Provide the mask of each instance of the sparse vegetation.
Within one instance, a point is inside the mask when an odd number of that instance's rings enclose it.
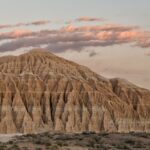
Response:
[[[125,139],[125,143],[132,145],[136,144],[135,143],[135,141],[131,139],[127,139],[126,141]]]
[[[143,133],[130,133],[126,134],[112,133],[113,134],[104,133],[98,134],[90,132],[86,132],[79,134],[69,134],[57,133],[53,133],[45,132],[47,133],[35,134],[31,134],[20,136],[15,137],[14,140],[12,140],[6,143],[0,143],[0,150],[72,150],[76,149],[85,150],[149,150],[150,148],[150,141],[149,134]]]

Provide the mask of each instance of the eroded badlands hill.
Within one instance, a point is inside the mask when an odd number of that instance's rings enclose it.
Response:
[[[25,133],[47,131],[47,130],[67,132],[72,132],[91,131],[100,132],[104,131],[109,132],[149,131],[150,131],[150,91],[138,87],[122,79],[114,79],[108,80],[93,72],[87,68],[61,58],[54,55],[48,52],[40,50],[34,50],[30,52],[19,56],[9,56],[0,58],[0,133],[11,133],[20,132]]]

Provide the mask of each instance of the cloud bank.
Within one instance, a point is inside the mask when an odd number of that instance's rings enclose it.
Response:
[[[23,30],[15,30],[11,32],[8,32],[0,33],[0,52],[11,51],[12,51],[23,48],[34,47],[39,47],[44,46],[46,50],[47,49],[51,50],[58,53],[63,52],[67,50],[72,50],[81,51],[89,47],[104,47],[108,46],[126,44],[130,44],[131,46],[135,46],[143,48],[149,48],[150,46],[150,31],[144,31],[138,27],[136,26],[128,26],[116,24],[105,24],[103,25],[95,25],[79,26],[71,25],[56,29],[49,29],[37,31]],[[18,26],[27,25],[39,25],[49,23],[45,21],[35,21],[37,22],[26,23],[21,24],[23,23],[18,24]],[[78,18],[81,20],[87,20],[85,21],[92,20],[98,20],[98,18],[90,18],[86,17],[88,18]]]

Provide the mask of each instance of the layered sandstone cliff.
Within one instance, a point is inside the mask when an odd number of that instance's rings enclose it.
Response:
[[[87,131],[104,132],[102,131],[111,132],[150,131],[150,91],[138,87],[122,79],[114,79],[108,80],[85,67],[56,56],[48,52],[40,50],[34,50],[30,52],[19,56],[0,57],[0,133],[13,133],[20,132],[24,133],[37,132],[49,130],[67,132],[78,132]]]

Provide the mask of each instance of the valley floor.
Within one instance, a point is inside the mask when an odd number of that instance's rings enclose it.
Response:
[[[0,135],[0,141],[1,139],[0,146],[0,150],[149,150],[150,148],[150,134],[146,133],[130,133],[126,134],[112,133],[111,134],[105,133],[98,134],[90,132],[84,132],[80,134],[72,134],[52,133],[47,132],[45,133],[36,134],[18,135],[17,136],[11,135]]]

